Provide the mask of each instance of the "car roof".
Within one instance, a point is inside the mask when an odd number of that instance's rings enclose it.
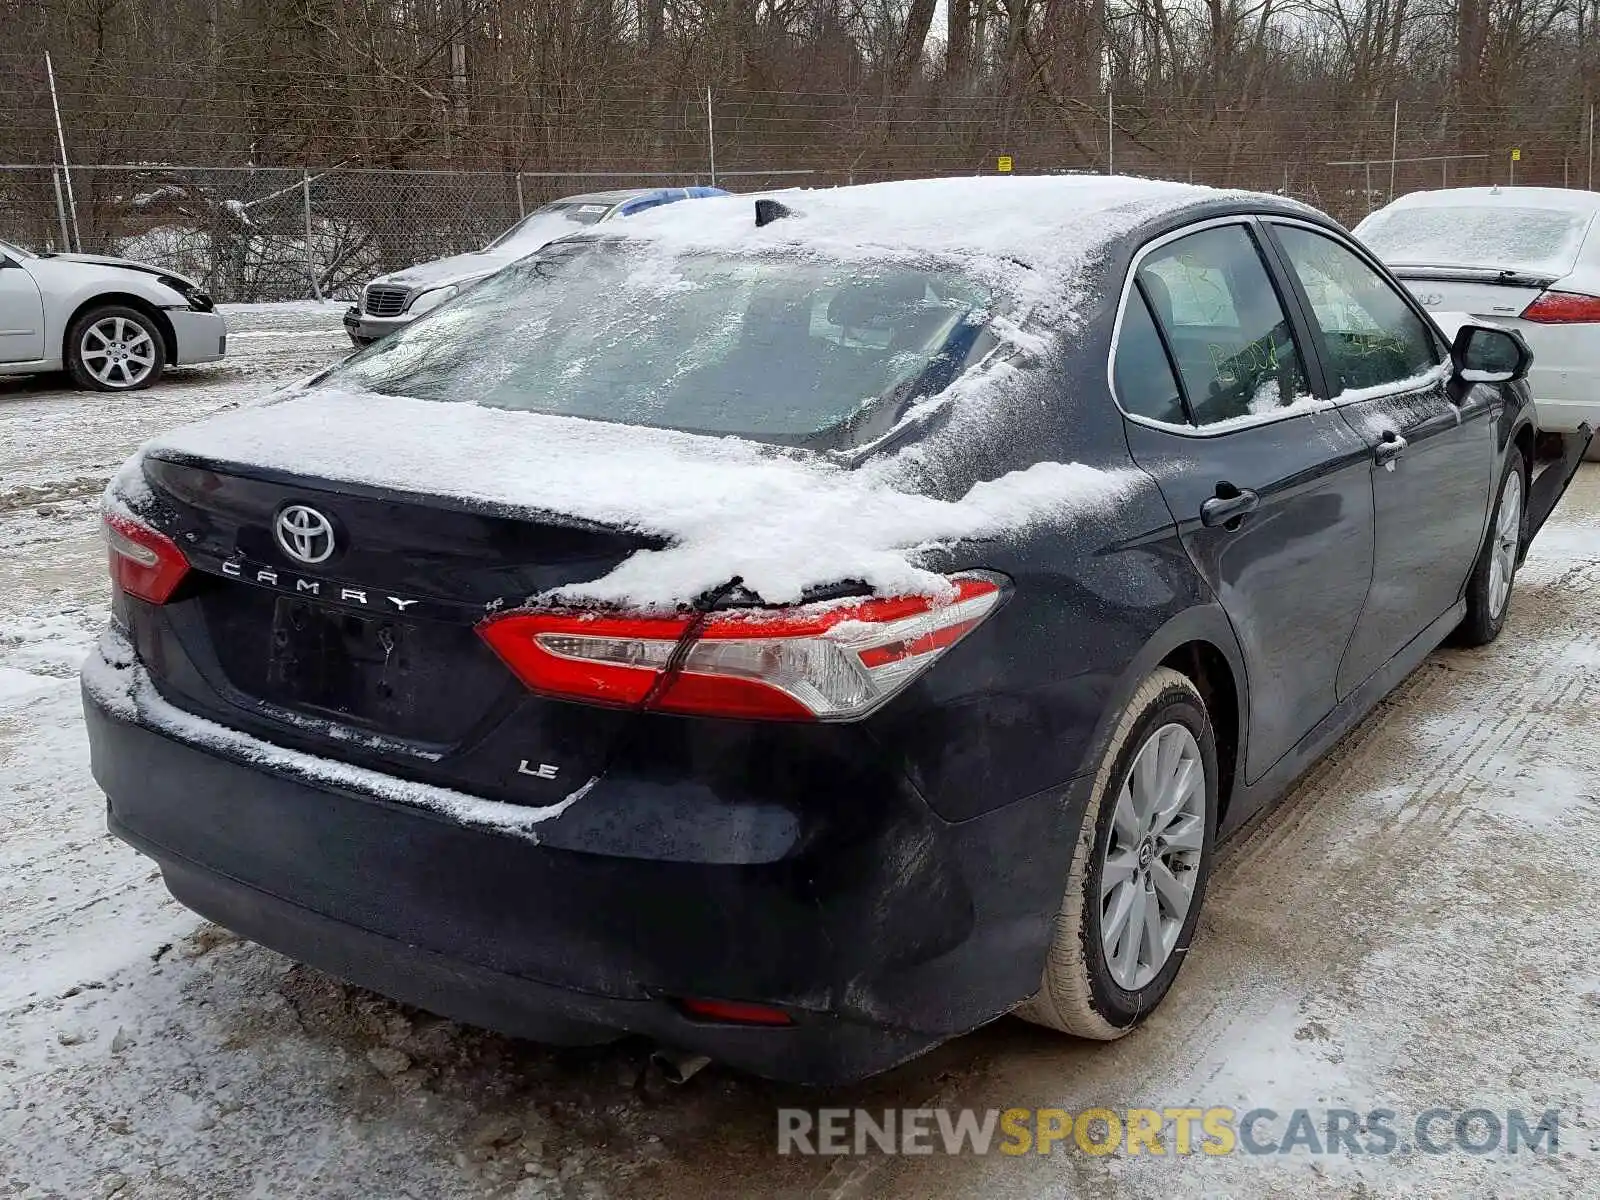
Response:
[[[1600,193],[1578,189],[1522,186],[1488,186],[1417,191],[1397,198],[1388,205],[1386,209],[1473,206],[1487,207],[1494,206],[1553,209],[1583,213],[1600,212]]]
[[[1114,176],[994,176],[909,180],[820,189],[794,189],[764,193],[793,215],[756,228],[753,196],[734,195],[704,199],[691,206],[667,205],[629,221],[628,235],[682,249],[757,250],[788,244],[804,250],[846,255],[894,252],[1049,267],[1078,274],[1086,260],[1112,244],[1136,244],[1153,235],[1200,218],[1238,213],[1275,212],[1335,225],[1326,215],[1301,203],[1266,194],[1223,190],[1189,184]]]
[[[697,190],[689,185],[606,190],[563,197],[553,202],[561,205],[577,203],[602,203],[614,205],[636,199],[681,192],[692,194]]]
[[[566,196],[552,202],[557,204],[580,203],[599,203],[614,204],[649,194],[662,189],[652,188],[633,188],[631,189],[616,189]]]

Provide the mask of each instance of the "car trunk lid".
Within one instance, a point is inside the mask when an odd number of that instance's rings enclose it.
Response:
[[[557,587],[606,574],[638,549],[662,544],[657,538],[551,514],[490,513],[447,498],[424,498],[360,484],[189,458],[181,461],[154,452],[142,461],[147,503],[190,562],[191,577],[176,603],[130,612],[141,658],[170,702],[278,743],[446,786],[529,804],[549,804],[600,771],[625,714],[532,697],[476,632],[485,616]],[[280,528],[289,512],[326,520],[328,545],[298,542]],[[304,544],[311,562],[293,554]]]
[[[1556,280],[1555,276],[1487,268],[1434,267],[1400,265],[1391,267],[1391,271],[1413,294],[1424,307],[1433,312],[1458,312],[1481,318],[1503,321],[1516,318]]]

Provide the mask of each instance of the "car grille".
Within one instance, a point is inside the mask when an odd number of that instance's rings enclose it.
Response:
[[[399,315],[403,312],[410,289],[404,287],[372,285],[365,290],[365,311],[367,315],[379,317],[393,317]]]

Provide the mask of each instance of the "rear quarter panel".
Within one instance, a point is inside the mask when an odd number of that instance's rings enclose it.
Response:
[[[1107,275],[1120,283],[1126,254],[1102,264],[1090,282],[1076,328],[1060,334],[1050,358],[1029,369],[1026,390],[978,421],[957,414],[928,437],[923,458],[939,494],[958,498],[975,483],[1043,462],[1081,463],[1106,472],[1116,483],[1100,506],[1015,530],[1009,536],[951,547],[932,556],[928,564],[944,571],[982,568],[1005,573],[1016,586],[1004,607],[957,646],[914,687],[868,723],[870,733],[900,762],[931,807],[947,820],[962,820],[1066,783],[1093,770],[1111,718],[1163,655],[1190,638],[1223,641],[1219,648],[1236,662],[1238,654],[1225,620],[1178,542],[1173,519],[1153,481],[1134,464],[1109,387],[1106,367],[1117,294],[1105,295]]]

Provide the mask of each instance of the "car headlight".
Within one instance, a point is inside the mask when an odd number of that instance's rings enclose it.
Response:
[[[419,316],[432,310],[453,297],[458,293],[458,288],[455,284],[423,292],[411,302],[408,310],[412,316]]]
[[[157,282],[180,295],[191,310],[202,312],[208,312],[214,310],[214,302],[210,296],[188,281],[180,278],[164,275],[158,275]]]

